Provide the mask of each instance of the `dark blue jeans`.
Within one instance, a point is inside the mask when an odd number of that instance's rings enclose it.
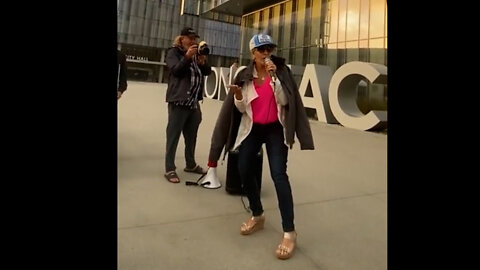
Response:
[[[173,103],[168,103],[168,122],[166,130],[166,144],[165,167],[166,172],[176,170],[175,160],[176,152],[179,140],[181,134],[183,134],[185,146],[185,152],[186,168],[194,168],[197,164],[194,157],[196,145],[198,129],[202,119],[202,115],[199,104],[196,109],[190,109],[189,107],[185,106],[174,105]]]
[[[250,133],[239,148],[238,165],[240,176],[248,198],[250,208],[254,216],[260,215],[264,212],[260,197],[259,188],[254,180],[254,172],[252,168],[251,162],[257,160],[255,157],[260,150],[263,143],[265,143],[269,164],[271,177],[272,177],[276,191],[282,221],[282,225],[284,232],[295,231],[294,222],[293,199],[288,176],[286,172],[287,168],[288,148],[284,143],[284,139],[283,126],[278,122],[270,124],[254,124]]]

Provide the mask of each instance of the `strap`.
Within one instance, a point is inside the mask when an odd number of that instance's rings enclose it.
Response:
[[[199,183],[200,180],[204,178],[202,177],[205,177],[206,174],[202,174],[197,180],[196,182],[190,181],[186,181],[185,184],[188,185],[195,185],[202,186],[210,184],[210,182],[208,181],[204,183],[200,184]]]

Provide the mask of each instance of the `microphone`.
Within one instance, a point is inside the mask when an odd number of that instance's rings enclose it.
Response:
[[[269,74],[271,78],[272,81],[275,81],[276,77],[275,72],[273,70],[269,70]],[[268,57],[266,57],[264,61],[266,62],[264,63],[266,63],[270,61],[273,61]]]

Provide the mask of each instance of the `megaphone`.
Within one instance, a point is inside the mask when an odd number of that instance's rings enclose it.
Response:
[[[213,189],[219,188],[222,186],[216,172],[216,167],[209,167],[206,175],[200,185],[204,187],[204,188]]]

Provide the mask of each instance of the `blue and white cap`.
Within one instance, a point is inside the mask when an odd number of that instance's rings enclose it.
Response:
[[[259,47],[263,45],[271,45],[275,47],[277,46],[273,41],[273,40],[269,35],[265,34],[257,34],[253,36],[249,43],[249,46],[250,50]]]

